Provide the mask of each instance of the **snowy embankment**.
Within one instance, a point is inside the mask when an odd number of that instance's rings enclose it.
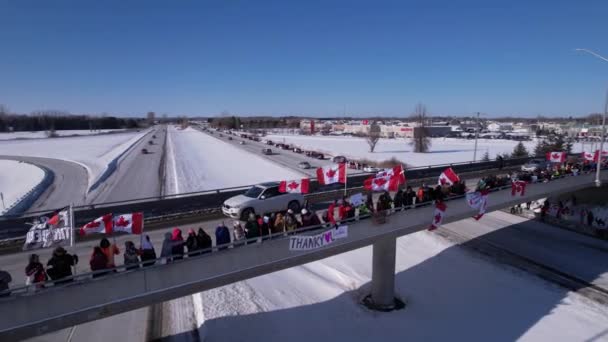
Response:
[[[263,182],[302,178],[302,174],[289,170],[265,159],[191,128],[181,129],[169,125],[167,141],[167,154],[165,190],[165,194],[177,194],[230,187],[235,187]]]
[[[69,137],[58,139],[30,139],[2,141],[0,144],[0,155],[25,156],[60,159],[77,163],[81,165],[87,170],[88,176],[88,183],[90,187],[102,174],[108,167],[110,163],[128,149],[148,132],[148,130],[143,130],[139,132],[130,132],[111,134],[73,137]]]
[[[0,191],[2,199],[0,202],[0,216],[8,210],[24,196],[33,189],[43,180],[45,174],[43,169],[31,164],[12,160],[0,160]]]
[[[48,138],[48,131],[39,131],[23,132],[19,132],[15,132],[7,133],[6,132],[0,133],[0,140],[27,139],[35,139]],[[101,130],[58,130],[54,132],[57,136],[63,137],[74,136],[82,136],[104,134],[125,131],[125,129],[105,129]]]
[[[574,341],[590,340],[603,334],[608,323],[608,309],[587,301],[581,297],[521,271],[497,264],[475,255],[429,232],[422,232],[397,239],[397,256],[396,293],[407,301],[405,310],[388,313],[370,312],[358,303],[370,290],[372,248],[368,247],[304,265],[207,291],[199,294],[205,321],[199,332],[210,341],[265,340],[306,341],[362,341],[381,340],[440,341],[448,340],[477,341],[511,341],[515,340]]]
[[[414,153],[413,148],[409,143],[411,139],[380,139],[374,153],[369,152],[369,146],[364,138],[352,137],[316,136],[282,135],[269,135],[265,138],[278,142],[284,142],[298,146],[306,150],[311,149],[334,156],[341,155],[351,158],[363,158],[376,161],[382,161],[395,158],[411,166],[423,166],[473,161],[475,140],[449,138],[432,138],[430,153]],[[511,153],[518,142],[510,140],[478,139],[477,158],[478,161],[487,151],[490,158],[494,159],[498,154]],[[528,151],[532,152],[537,142],[533,141],[523,142]],[[581,152],[580,144],[575,144],[572,152]]]

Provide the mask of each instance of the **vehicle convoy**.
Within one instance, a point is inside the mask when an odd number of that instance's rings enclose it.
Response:
[[[270,182],[268,183],[263,183],[253,186],[243,194],[232,197],[223,202],[222,209],[223,214],[229,217],[236,219],[246,220],[251,213],[263,215],[268,213],[283,212],[290,209],[297,213],[304,204],[304,198],[302,194],[294,193],[283,193],[279,192],[279,182]]]
[[[532,159],[527,163],[521,166],[521,171],[526,172],[534,172],[540,170],[546,169],[549,165],[547,161],[540,159]]]

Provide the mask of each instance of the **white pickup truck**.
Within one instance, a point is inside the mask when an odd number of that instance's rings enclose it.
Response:
[[[290,209],[297,213],[304,204],[304,195],[295,193],[283,193],[279,192],[279,182],[271,182],[254,185],[243,194],[232,197],[223,202],[222,209],[223,214],[232,218],[246,220],[250,213],[263,215],[269,213],[281,212]]]

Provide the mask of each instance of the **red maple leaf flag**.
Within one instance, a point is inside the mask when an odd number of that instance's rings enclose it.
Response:
[[[512,196],[518,196],[516,195],[523,196],[524,196],[525,192],[526,184],[528,184],[524,181],[519,180],[517,181],[512,182],[511,187],[512,193],[511,191]]]
[[[137,212],[133,213],[115,215],[113,219],[113,232],[124,232],[130,234],[142,234],[143,230],[143,212]]]
[[[279,185],[279,192],[284,193],[303,193],[305,194],[309,192],[309,178],[304,178],[300,180],[293,180],[281,181]]]
[[[447,209],[447,205],[443,202],[438,200],[435,204],[435,208],[432,222],[428,230],[431,231],[436,229],[442,224],[446,209]]]
[[[582,156],[580,157],[584,160],[589,161],[595,161],[597,153],[596,154],[589,152],[582,152]]]
[[[364,189],[371,191],[397,191],[399,186],[399,175],[395,175],[391,176],[386,174],[385,176],[381,176],[371,177],[365,180],[364,181]]]
[[[345,163],[336,164],[322,167],[317,169],[317,176],[319,184],[326,185],[336,183],[346,183],[346,168]]]
[[[599,158],[598,159],[599,154],[599,150],[596,150],[593,156],[593,161],[596,162],[597,162]],[[605,160],[608,156],[608,151],[602,151],[601,155],[602,160]]]
[[[561,163],[565,162],[566,158],[566,152],[561,152],[557,151],[559,152],[547,152],[546,157],[547,160],[553,163]]]
[[[403,184],[406,182],[405,173],[401,164],[392,168],[388,168],[381,171],[377,173],[376,178],[381,177],[389,176],[394,177],[396,177],[396,181],[398,182],[398,185]]]
[[[87,235],[97,233],[106,234],[110,234],[112,231],[112,214],[107,214],[98,218],[93,221],[86,224],[79,230],[79,235]]]
[[[452,185],[460,180],[459,176],[453,171],[451,167],[444,170],[439,177],[438,181],[438,185]]]

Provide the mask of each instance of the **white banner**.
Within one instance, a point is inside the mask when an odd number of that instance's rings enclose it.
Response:
[[[319,234],[310,236],[291,236],[289,243],[289,249],[292,251],[297,251],[310,250],[320,248],[328,245],[332,243],[337,239],[346,238],[348,235],[348,225],[342,225]]]
[[[356,193],[358,194],[351,195],[349,201],[354,207],[357,207],[364,203],[364,198],[362,193]]]

